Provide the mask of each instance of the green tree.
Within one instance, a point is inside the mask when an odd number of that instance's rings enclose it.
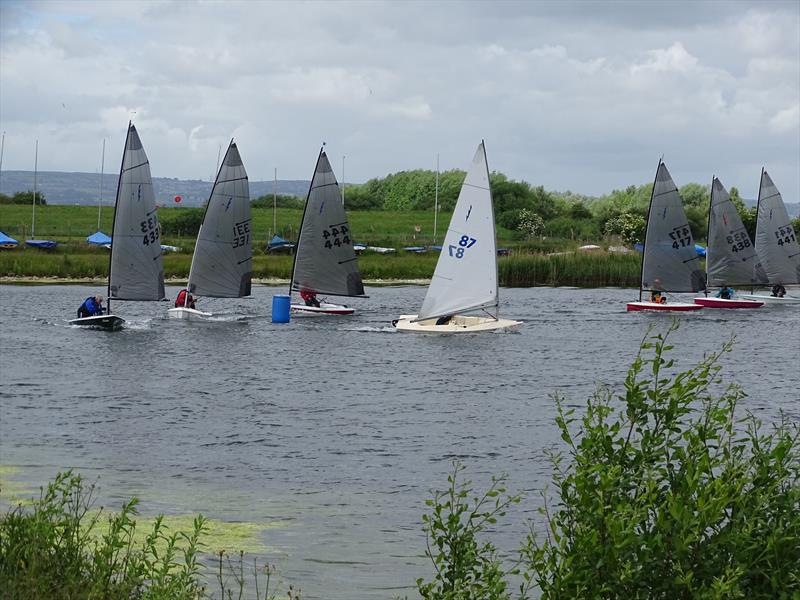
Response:
[[[0,205],[5,204],[33,205],[33,193],[32,189],[27,191],[21,191],[15,192],[11,197],[6,194],[0,194]],[[47,205],[45,196],[41,191],[37,191],[36,196],[36,204],[42,206]]]
[[[607,235],[619,235],[627,244],[632,245],[637,243],[643,244],[646,231],[646,221],[640,214],[624,213],[610,219],[606,222],[604,230]]]

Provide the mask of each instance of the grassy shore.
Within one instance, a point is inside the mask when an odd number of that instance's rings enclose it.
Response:
[[[579,286],[587,287],[610,286],[638,286],[641,257],[637,254],[621,255],[601,252],[586,254],[574,252],[579,242],[554,238],[519,241],[513,232],[498,227],[498,246],[511,248],[511,256],[499,259],[500,284],[506,286]],[[22,244],[14,250],[0,250],[0,277],[31,280],[42,278],[73,280],[106,279],[109,265],[108,249],[87,246],[84,239],[97,228],[97,207],[56,205],[37,208],[36,238],[55,239],[60,245],[50,252],[33,249]],[[349,219],[357,240],[370,245],[396,247],[432,244],[432,214],[425,212],[350,211]],[[400,250],[396,254],[382,255],[367,251],[359,256],[359,267],[365,281],[410,280],[428,280],[432,275],[439,255],[434,252],[418,254]],[[292,256],[264,254],[263,250],[272,234],[272,211],[268,209],[253,209],[254,246],[253,277],[258,280],[285,280],[291,276]],[[162,242],[182,249],[164,255],[164,269],[166,278],[180,280],[188,277],[195,235],[164,234]],[[5,205],[0,208],[0,229],[21,241],[29,234],[30,207]],[[296,227],[301,218],[301,210],[278,209],[278,233],[290,239],[296,239]],[[113,211],[106,207],[101,216],[101,229],[110,234]],[[169,208],[159,210],[168,219],[184,209]],[[438,232],[437,242],[441,243],[445,230],[443,225]],[[450,215],[442,213],[439,223],[446,224]]]

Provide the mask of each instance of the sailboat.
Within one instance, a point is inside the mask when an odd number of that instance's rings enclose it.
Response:
[[[189,294],[209,297],[232,298],[248,296],[251,292],[252,263],[251,212],[248,178],[235,142],[231,140],[215,180],[198,235],[191,265],[184,306],[168,309],[168,317],[173,318],[195,320],[207,319],[213,314],[188,307]]]
[[[691,311],[702,309],[701,305],[693,303],[642,300],[643,290],[660,294],[664,292],[696,292],[705,289],[705,274],[701,269],[693,238],[678,190],[663,161],[659,161],[650,202],[642,261],[639,301],[627,303],[627,311]]]
[[[735,206],[725,188],[717,177],[713,177],[709,209],[708,234],[708,243],[706,253],[706,296],[694,298],[694,303],[709,308],[733,308],[738,309],[763,307],[763,302],[736,297],[732,298],[707,297],[709,287],[752,285],[757,283],[755,269],[757,261],[755,249],[744,226]]]
[[[755,246],[760,265],[756,266],[756,277],[759,283],[773,285],[779,284],[784,286],[800,284],[800,246],[797,239],[798,233],[793,228],[780,193],[766,170],[762,169],[758,201]],[[742,294],[743,298],[776,304],[793,304],[800,303],[800,297],[796,295],[779,297],[766,294]]]
[[[350,230],[338,185],[323,146],[320,151],[308,195],[302,219],[293,266],[289,292],[300,292],[301,297],[315,298],[317,294],[365,298],[363,282],[358,267]],[[355,313],[353,308],[323,301],[317,306],[312,299],[311,303],[290,305],[293,314],[306,316],[329,315],[349,315]]]
[[[122,328],[125,320],[113,314],[111,308],[111,300],[160,301],[165,297],[164,276],[160,243],[160,229],[148,160],[135,127],[129,122],[116,195],[109,269],[107,314],[71,320],[69,324],[114,329]]]
[[[418,315],[402,315],[392,323],[400,332],[449,333],[468,333],[506,329],[520,326],[523,322],[500,318],[495,227],[487,161],[483,140],[478,146],[463,184],[449,225],[434,273]],[[486,316],[462,314],[481,310]]]
[[[34,179],[32,211],[31,238],[26,240],[25,241],[26,245],[41,249],[49,249],[54,248],[57,244],[57,242],[53,240],[37,240],[35,236],[35,214],[37,191],[38,158],[38,140],[36,140]]]

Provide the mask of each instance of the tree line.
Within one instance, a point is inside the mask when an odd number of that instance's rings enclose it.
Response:
[[[33,191],[30,190],[26,191],[19,191],[10,196],[0,192],[0,205],[26,205],[24,204],[31,205],[33,202]],[[36,203],[43,206],[47,204],[44,194],[38,191],[36,192]]]

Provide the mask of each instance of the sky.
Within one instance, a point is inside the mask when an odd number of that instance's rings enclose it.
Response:
[[[290,179],[310,179],[323,140],[339,181],[360,182],[401,170],[436,167],[438,153],[441,169],[466,168],[480,139],[485,139],[490,169],[548,189],[594,195],[651,181],[662,154],[677,184],[709,183],[713,174],[748,198],[757,197],[760,168],[765,165],[788,203],[800,200],[800,1],[428,2],[174,2],[170,1],[20,2],[0,1],[0,128],[6,133],[2,169],[33,170],[35,140],[39,139],[39,170],[100,172],[102,141],[106,140],[105,173],[117,170],[129,117],[137,127],[155,176],[208,180],[214,175],[219,150],[234,136],[251,180]]]

